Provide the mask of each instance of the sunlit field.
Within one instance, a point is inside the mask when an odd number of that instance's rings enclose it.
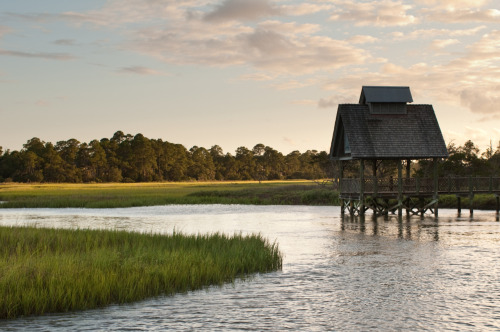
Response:
[[[120,183],[106,184],[20,184],[14,183],[0,184],[0,208],[57,208],[70,207],[93,208],[103,208],[145,206],[172,204],[290,204],[317,205],[334,205],[338,203],[338,193],[328,186],[319,185],[311,181],[264,181],[260,183],[258,181],[230,182],[143,183],[125,184]]]

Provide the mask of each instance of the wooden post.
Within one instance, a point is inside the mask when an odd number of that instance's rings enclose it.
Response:
[[[402,160],[399,160],[398,163],[398,215],[402,216],[402,179]]]
[[[340,199],[341,209],[341,215],[344,215],[344,212],[345,202],[342,195],[342,189],[343,171],[343,163],[340,159],[339,161],[339,182],[338,187]]]
[[[496,195],[496,214],[498,215],[500,211],[500,196],[498,195]]]
[[[359,213],[360,215],[364,215],[365,209],[365,204],[364,193],[365,187],[364,168],[364,160],[362,159],[360,159],[360,209]]]
[[[411,160],[409,159],[407,159],[406,164],[406,186],[407,190],[410,188],[409,183],[410,185],[409,178],[410,180],[411,166]],[[410,197],[408,196],[409,197],[405,200],[406,204],[405,211],[406,209],[406,214],[408,215],[410,214],[409,205]]]
[[[433,178],[434,184],[434,193],[433,197],[436,202],[434,205],[434,213],[436,218],[438,215],[438,201],[437,203],[438,197],[438,158],[433,158],[433,174],[434,180]]]
[[[459,196],[457,196],[457,207],[458,213],[460,216],[461,212],[461,197]]]
[[[474,198],[473,183],[472,176],[469,176],[469,205],[470,215],[473,215],[473,196]]]

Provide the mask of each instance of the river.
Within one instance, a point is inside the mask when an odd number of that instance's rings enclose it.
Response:
[[[111,209],[0,209],[0,225],[36,225],[41,227],[122,229],[136,231],[170,233],[174,230],[186,233],[260,233],[278,244],[285,257],[282,271],[258,275],[223,286],[171,296],[163,296],[125,305],[114,305],[101,309],[0,321],[0,331],[121,331],[126,330],[189,331],[194,330],[217,331],[280,331],[291,330],[314,331],[364,331],[369,330],[390,331],[413,330],[426,331],[500,331],[500,222],[494,212],[475,211],[472,219],[467,212],[459,218],[455,210],[440,209],[439,218],[414,216],[400,220],[395,216],[361,219],[348,217],[341,218],[339,207],[212,205],[172,205],[168,206]]]

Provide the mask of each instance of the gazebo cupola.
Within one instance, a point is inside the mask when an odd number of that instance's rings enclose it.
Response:
[[[407,103],[413,101],[409,87],[396,87],[374,86],[363,86],[360,97],[359,104],[364,105],[368,105],[371,114],[407,114]]]

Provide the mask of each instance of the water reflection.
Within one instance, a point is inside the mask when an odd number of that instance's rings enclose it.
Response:
[[[356,331],[363,330],[464,330],[491,331],[500,329],[500,266],[498,262],[498,249],[500,245],[500,226],[492,212],[476,211],[472,220],[469,216],[457,216],[454,210],[441,209],[439,218],[414,216],[358,217],[340,216],[340,209],[335,207],[268,207],[236,206],[174,206],[103,210],[64,209],[18,210],[0,210],[0,225],[36,225],[41,227],[96,228],[124,229],[136,231],[171,232],[175,229],[188,233],[224,232],[261,233],[272,241],[276,239],[285,256],[283,271],[253,276],[250,280],[169,297],[160,297],[131,304],[81,312],[27,318],[0,322],[0,331],[132,330],[269,330],[278,331],[301,330],[313,331],[326,330]]]
[[[386,236],[392,231],[397,230],[397,239],[413,240],[412,233],[416,236],[415,240],[431,239],[434,241],[439,241],[439,219],[432,216],[400,216],[396,215],[390,216],[376,216],[372,215],[362,216],[358,216],[342,215],[340,222],[340,227],[341,231],[357,231],[375,236],[381,235]],[[392,227],[396,225],[397,229]]]

